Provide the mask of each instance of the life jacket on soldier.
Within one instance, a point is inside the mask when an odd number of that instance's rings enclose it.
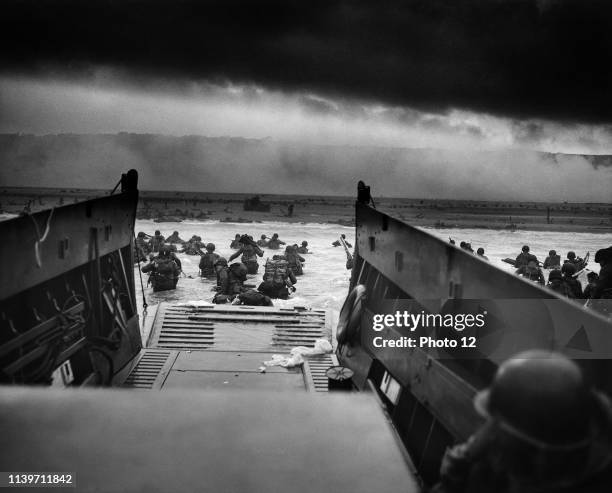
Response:
[[[269,296],[267,295],[252,289],[250,289],[238,294],[238,298],[243,305],[258,306],[274,306]]]
[[[159,252],[160,248],[164,243],[165,239],[164,238],[161,234],[156,234],[156,235],[152,237],[149,244],[151,249],[151,251],[156,253]]]
[[[172,257],[161,256],[156,258],[148,265],[142,268],[142,272],[151,272],[149,279],[155,291],[175,289],[178,280],[178,276],[180,269]]]
[[[234,263],[229,266],[228,271],[228,288],[229,294],[234,294],[238,293],[242,291],[243,285],[247,278],[247,269],[245,265],[241,263]]]
[[[213,252],[209,252],[201,256],[199,264],[199,268],[202,276],[211,276],[215,274],[214,263],[219,259],[219,255]]]

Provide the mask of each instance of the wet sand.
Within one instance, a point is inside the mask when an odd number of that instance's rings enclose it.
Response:
[[[558,231],[612,233],[612,204],[471,201],[439,199],[375,198],[376,207],[412,225],[425,227],[509,230]],[[272,221],[296,223],[333,223],[348,226],[354,225],[354,197],[314,196],[260,195],[261,203],[269,205],[269,212],[244,210],[244,200],[253,197],[249,194],[237,194],[141,191],[137,218],[164,222],[175,222],[187,219],[207,219],[241,223],[255,223],[265,221]],[[0,209],[6,213],[19,213],[28,207],[32,211],[63,205],[104,194],[109,192],[77,189],[62,190],[57,189],[17,188],[0,188]],[[293,204],[293,214],[289,217],[287,208]]]

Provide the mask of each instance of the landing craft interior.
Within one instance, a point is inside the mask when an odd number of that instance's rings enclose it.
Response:
[[[438,481],[441,458],[447,447],[470,436],[483,421],[473,408],[474,394],[488,385],[499,363],[525,348],[555,349],[578,361],[599,387],[610,393],[610,320],[571,301],[557,299],[560,308],[550,311],[544,301],[557,296],[501,270],[457,248],[374,209],[362,183],[356,205],[356,245],[350,290],[337,327],[337,353],[315,356],[296,369],[273,367],[259,372],[255,364],[272,355],[270,347],[286,349],[296,345],[310,346],[331,329],[325,310],[242,306],[189,307],[162,303],[152,320],[147,341],[141,341],[132,268],[135,212],[138,195],[136,171],[124,174],[120,193],[2,222],[1,260],[8,281],[1,286],[2,336],[0,344],[1,391],[0,428],[4,441],[0,471],[69,471],[75,474],[78,489],[85,491],[264,491],[414,491]],[[400,351],[372,346],[373,314],[390,314],[404,308],[429,313],[494,312],[496,323],[485,332],[470,332],[488,346],[475,356],[438,348]],[[331,391],[326,369],[339,364],[351,370],[353,392]],[[495,303],[495,299],[535,300],[521,314]],[[405,336],[401,327],[385,327],[385,338]],[[52,380],[66,390],[25,387],[49,384]],[[32,255],[10,256],[17,243]]]

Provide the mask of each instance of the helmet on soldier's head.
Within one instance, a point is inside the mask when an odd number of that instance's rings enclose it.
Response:
[[[302,241],[301,245],[303,246],[307,246],[308,244],[308,242],[306,241]]]
[[[565,262],[561,268],[562,273],[567,275],[571,275],[575,274],[576,270],[576,268],[572,263],[568,262]]]
[[[177,235],[178,237],[179,233],[178,231],[174,231],[173,234],[173,235]]]
[[[272,237],[273,238],[278,238],[278,234],[276,233],[274,233]]]
[[[602,263],[609,262],[612,258],[612,246],[607,248],[597,250],[595,254],[594,261],[601,264]]]
[[[145,233],[143,232],[139,232],[137,236],[140,238],[141,238],[145,237]]]
[[[559,280],[563,279],[562,278],[562,274],[560,270],[556,269],[551,271],[548,278],[549,282],[556,279]]]
[[[262,240],[267,238],[265,234],[262,234],[261,237]]]
[[[567,254],[567,258],[571,260],[575,259],[576,257],[576,256],[575,252],[571,251],[570,250]]]
[[[530,350],[519,354],[501,364],[489,389],[479,392],[474,401],[477,412],[483,416],[495,420],[503,430],[518,439],[540,448],[570,448],[588,445],[595,404],[594,393],[587,387],[580,369],[574,362],[561,354],[539,350]]]
[[[549,256],[553,256],[556,255],[556,251],[554,250],[550,250],[549,252]]]
[[[159,249],[159,253],[165,255],[169,255],[171,252],[172,251],[170,245],[164,244],[162,245],[161,245]]]
[[[484,248],[480,247],[477,250],[477,254],[482,255],[484,254]]]
[[[216,247],[215,246],[213,243],[208,243],[206,246],[206,250],[209,251],[214,251]]]
[[[598,274],[594,272],[590,272],[587,274],[587,278],[589,281],[594,280],[598,278]]]
[[[215,261],[214,266],[227,266],[228,264],[227,260],[225,258],[221,257],[220,257]]]
[[[529,246],[528,245],[524,245],[522,248],[522,252],[529,252],[530,250]]]
[[[154,236],[158,236],[161,235],[160,230],[156,230],[154,234],[156,235]]]

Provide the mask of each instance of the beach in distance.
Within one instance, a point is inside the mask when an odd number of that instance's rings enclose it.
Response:
[[[415,198],[378,198],[373,190],[375,206],[414,226],[446,228],[476,228],[510,230],[563,231],[602,233],[612,233],[612,203],[574,203],[487,201]],[[298,223],[333,223],[349,226],[354,225],[354,205],[355,197],[302,195],[217,193],[141,190],[137,218],[164,222],[176,222],[189,219],[206,219],[240,223],[271,221]],[[107,194],[110,190],[11,187],[2,187],[0,191],[0,209],[3,213],[18,214],[28,210],[33,212]]]

